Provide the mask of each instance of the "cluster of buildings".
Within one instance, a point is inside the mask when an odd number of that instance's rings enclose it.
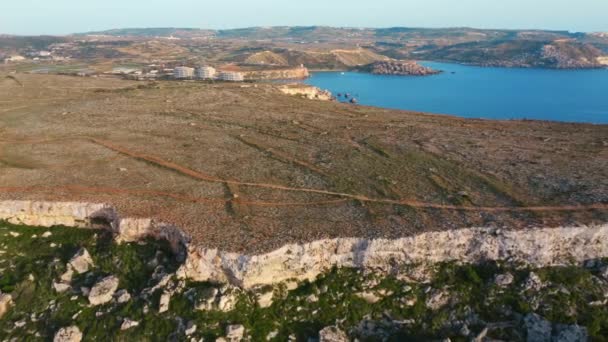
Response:
[[[183,66],[178,66],[173,69],[173,77],[176,79],[191,79],[214,80],[230,81],[235,82],[240,82],[244,81],[244,77],[243,73],[238,72],[226,71],[222,71],[218,72],[215,68],[209,66],[205,66],[194,68]]]
[[[17,62],[21,62],[29,60],[36,61],[62,61],[69,60],[71,57],[64,57],[59,55],[55,55],[52,51],[41,50],[41,51],[34,50],[30,50],[25,52],[25,54],[17,54],[5,56],[0,56],[0,61],[3,61],[6,65],[6,63]]]

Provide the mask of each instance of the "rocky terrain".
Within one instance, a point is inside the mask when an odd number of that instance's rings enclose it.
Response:
[[[348,268],[330,269],[311,280],[301,282],[287,281],[268,286],[244,289],[220,283],[199,282],[179,277],[180,261],[162,241],[144,240],[134,243],[116,244],[108,231],[62,227],[40,228],[0,223],[0,268],[0,338],[65,341],[90,341],[108,337],[131,340],[254,341],[316,340],[321,341],[377,340],[450,340],[569,341],[603,340],[608,332],[608,259],[593,259],[577,266],[535,267],[517,263],[489,262],[473,265],[450,263],[411,267],[408,271],[397,276]]]
[[[360,71],[369,72],[373,74],[382,75],[414,76],[424,76],[437,74],[442,72],[428,67],[423,66],[414,61],[380,61],[359,68]]]

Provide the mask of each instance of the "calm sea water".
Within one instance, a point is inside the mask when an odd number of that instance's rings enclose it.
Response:
[[[305,82],[336,93],[349,93],[356,97],[360,104],[383,107],[446,114],[472,118],[503,119],[518,119],[522,118],[573,122],[608,123],[608,70],[558,70],[502,68],[487,68],[444,63],[426,62],[422,64],[444,71],[442,74],[424,77],[385,76],[350,72],[323,72],[315,73]]]

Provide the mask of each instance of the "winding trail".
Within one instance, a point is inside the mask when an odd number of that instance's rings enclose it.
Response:
[[[337,192],[319,189],[290,187],[278,184],[246,182],[216,177],[163,159],[152,155],[137,152],[122,146],[117,145],[109,141],[89,136],[75,136],[50,139],[38,139],[10,141],[0,139],[0,143],[23,144],[37,144],[68,140],[83,140],[99,145],[116,152],[181,174],[197,180],[208,182],[260,188],[283,191],[316,194],[341,198],[337,200],[316,201],[304,202],[277,202],[247,201],[239,199],[228,199],[193,197],[177,193],[151,190],[135,190],[98,187],[73,186],[55,187],[0,187],[1,192],[33,192],[42,190],[47,191],[65,191],[77,193],[93,192],[115,194],[151,195],[172,198],[176,200],[199,203],[226,203],[232,201],[242,204],[254,206],[300,206],[333,204],[346,202],[351,200],[363,202],[398,205],[402,205],[420,209],[435,209],[465,211],[500,212],[567,212],[597,210],[608,210],[608,203],[599,203],[587,205],[545,206],[498,207],[460,206],[420,202],[415,200],[401,199],[371,198],[363,195]]]

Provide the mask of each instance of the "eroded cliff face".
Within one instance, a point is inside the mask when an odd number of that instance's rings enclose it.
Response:
[[[288,95],[299,96],[309,99],[316,100],[329,101],[333,99],[331,92],[316,87],[303,84],[289,84],[278,87],[279,91],[283,93]]]
[[[515,231],[486,228],[476,228],[426,233],[395,240],[369,240],[348,238],[316,241],[311,243],[288,245],[276,251],[264,255],[250,256],[222,252],[214,249],[191,248],[186,264],[181,268],[186,277],[198,280],[208,280],[231,283],[247,288],[290,280],[312,280],[318,275],[334,267],[360,268],[382,273],[400,274],[410,272],[410,266],[430,264],[449,261],[457,261],[465,263],[477,263],[490,260],[522,263],[540,267],[573,263],[608,256],[608,225],[588,227],[568,227],[535,229]]]
[[[112,229],[119,241],[134,241],[149,237],[168,240],[174,251],[185,255],[185,262],[177,272],[178,276],[198,281],[229,283],[245,288],[291,281],[312,280],[320,274],[334,267],[360,268],[379,273],[402,274],[410,272],[412,266],[451,261],[466,263],[477,263],[491,260],[528,264],[538,267],[577,263],[587,260],[608,257],[608,225],[510,230],[487,228],[474,228],[424,233],[395,240],[344,238],[321,240],[308,243],[287,245],[270,253],[252,256],[206,248],[189,244],[190,239],[176,227],[144,219],[120,218],[115,209],[108,205],[71,202],[53,203],[49,202],[5,201],[0,203],[0,219],[11,223],[42,226],[63,225],[77,227],[91,227],[104,221],[106,229]]]
[[[145,218],[121,218],[116,209],[107,204],[100,204],[77,202],[14,201],[0,201],[0,220],[15,224],[44,227],[61,226],[85,228],[109,229],[114,233],[118,242],[132,242],[148,238],[167,241],[175,253],[185,255],[186,247],[191,239],[176,227]]]

